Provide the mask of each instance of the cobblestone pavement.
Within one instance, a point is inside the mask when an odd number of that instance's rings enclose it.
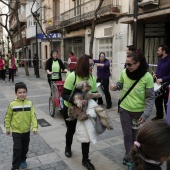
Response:
[[[34,136],[31,132],[30,144],[27,161],[29,170],[86,170],[81,164],[82,155],[81,157],[81,145],[76,140],[76,136],[74,136],[74,141],[72,146],[72,150],[73,154],[72,158],[66,158],[64,154],[65,144],[65,137],[66,127],[62,117],[63,116],[57,113],[53,119],[49,114],[49,97],[50,93],[49,86],[46,79],[46,74],[44,70],[40,70],[40,78],[36,78],[33,74],[33,69],[29,67],[30,76],[25,76],[24,69],[19,67],[19,72],[17,72],[17,76],[15,78],[15,82],[23,81],[27,84],[28,92],[28,98],[33,101],[38,119],[43,119],[48,122],[51,126],[43,127],[39,126],[38,134]],[[113,106],[109,111],[108,109],[108,114],[114,126],[114,130],[110,131],[106,130],[103,134],[99,136],[98,141],[95,145],[91,144],[90,149],[90,158],[95,166],[97,170],[125,170],[128,168],[122,164],[122,159],[124,155],[123,137],[119,119],[119,116],[117,112],[117,102],[121,92],[111,92],[112,96]],[[6,136],[4,127],[3,126],[4,119],[9,102],[15,98],[14,87],[14,83],[7,81],[5,85],[0,81],[0,137],[0,170],[11,170],[12,150],[13,144],[11,136]]]

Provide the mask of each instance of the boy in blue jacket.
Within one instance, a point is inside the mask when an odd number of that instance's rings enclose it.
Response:
[[[22,169],[26,168],[27,166],[26,160],[27,156],[26,157],[29,148],[30,134],[30,129],[32,125],[33,134],[37,134],[38,125],[34,109],[33,103],[29,100],[27,98],[27,89],[26,85],[22,82],[20,82],[15,84],[15,91],[17,98],[9,104],[5,118],[4,125],[6,129],[6,134],[10,136],[10,127],[12,130],[12,135],[14,144],[13,147],[13,152],[12,169],[10,170],[19,170],[20,165]]]

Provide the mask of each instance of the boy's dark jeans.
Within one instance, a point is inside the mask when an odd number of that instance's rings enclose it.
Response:
[[[30,136],[30,132],[19,134],[21,133],[17,133],[13,132],[12,134],[13,140],[13,155],[12,166],[12,170],[15,169],[19,169],[21,162],[26,161],[26,155],[28,151],[29,147]]]

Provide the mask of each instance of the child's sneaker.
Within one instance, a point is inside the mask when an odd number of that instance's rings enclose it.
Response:
[[[135,166],[134,168],[134,163],[132,162],[128,163],[127,162],[128,170],[134,170]]]
[[[27,167],[27,163],[25,161],[20,163],[22,164],[20,165],[22,169],[25,169]]]

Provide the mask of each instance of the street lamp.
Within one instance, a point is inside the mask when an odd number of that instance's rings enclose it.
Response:
[[[36,12],[35,11],[34,16],[36,19],[36,56],[37,62],[35,68],[36,74],[36,78],[40,78],[39,71],[39,61],[38,48],[38,43],[37,30],[37,21],[39,18],[40,14]]]
[[[136,49],[137,49],[137,29],[138,15],[138,2],[141,0],[134,0],[134,24],[133,29],[134,27],[133,40],[133,44]]]

